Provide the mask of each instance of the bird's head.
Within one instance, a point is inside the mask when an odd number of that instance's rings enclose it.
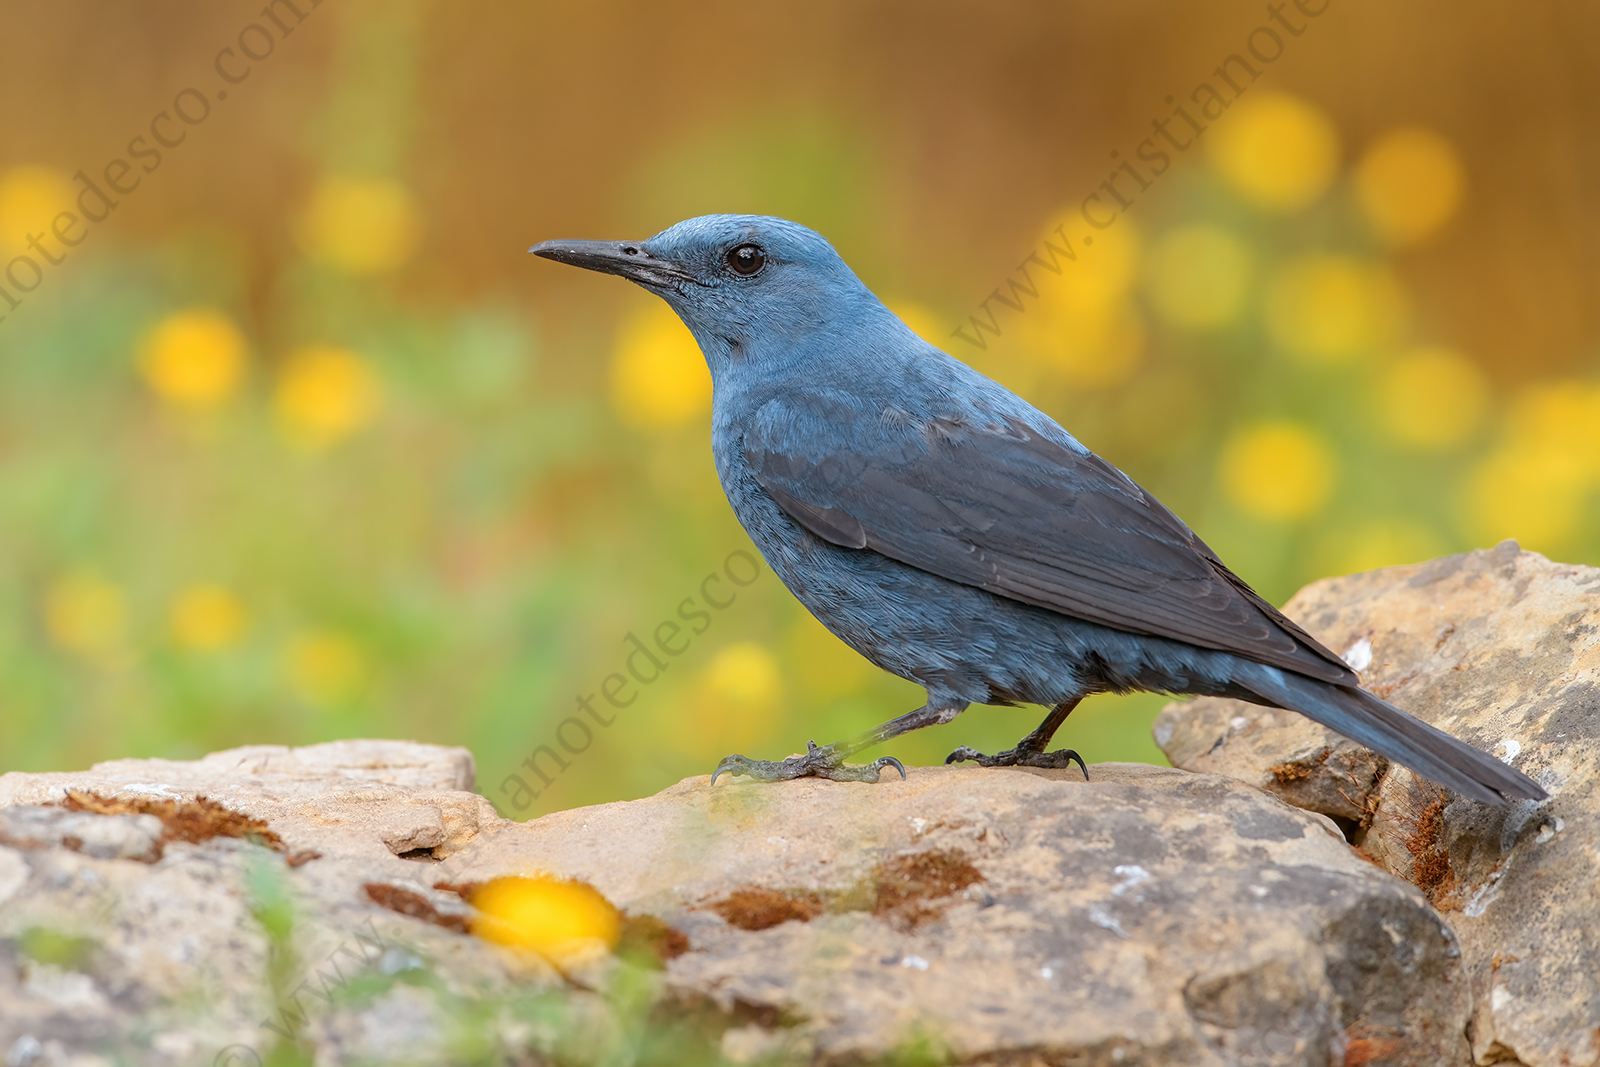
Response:
[[[741,365],[785,363],[810,350],[831,330],[853,329],[859,334],[903,327],[868,290],[821,235],[795,223],[771,216],[711,215],[686,220],[642,241],[550,240],[528,250],[542,258],[628,278],[666,300],[695,334],[716,378]]]

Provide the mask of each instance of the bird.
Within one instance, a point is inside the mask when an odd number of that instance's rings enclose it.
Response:
[[[1352,667],[1260,596],[1167,507],[1026,400],[918,336],[862,282],[822,234],[774,216],[719,214],[687,219],[643,241],[546,240],[528,250],[540,258],[628,279],[664,300],[693,334],[707,362],[713,386],[711,444],[718,476],[733,511],[776,575],[822,625],[874,664],[925,689],[925,705],[857,736],[776,761],[729,754],[713,772],[772,782],[811,777],[876,782],[885,768],[906,772],[893,756],[850,765],[849,756],[912,730],[951,722],[973,705],[1041,705],[1051,709],[1040,725],[1010,749],[989,756],[962,745],[946,761],[1001,767],[1088,768],[1077,751],[1048,747],[1070,712],[1089,694],[1144,691],[1224,697],[1293,710],[1468,798],[1493,805],[1547,797],[1528,776],[1365,691]]]

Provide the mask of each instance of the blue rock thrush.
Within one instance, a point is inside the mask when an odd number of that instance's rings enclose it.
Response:
[[[693,332],[714,380],[712,444],[720,480],[735,513],[777,575],[824,626],[876,665],[927,689],[927,705],[855,738],[776,762],[729,755],[715,771],[774,781],[813,775],[839,780],[874,780],[893,757],[849,766],[847,756],[910,730],[951,721],[972,704],[1042,704],[1054,710],[1014,748],[991,757],[962,746],[945,761],[974,760],[984,766],[1083,767],[1077,752],[1046,749],[1055,731],[1086,694],[1140,690],[1228,697],[1297,711],[1470,798],[1489,803],[1547,796],[1529,777],[1360,689],[1358,676],[1338,657],[1260,597],[1160,502],[1026,401],[916,336],[858,279],[824,237],[775,217],[716,215],[688,220],[640,242],[546,241],[529,250],[542,258],[628,278],[664,299]]]

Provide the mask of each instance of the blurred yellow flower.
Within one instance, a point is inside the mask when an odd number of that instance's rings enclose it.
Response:
[[[410,260],[417,246],[421,222],[411,195],[402,185],[390,180],[332,176],[324,178],[317,186],[297,231],[301,245],[309,254],[358,277],[394,271]]]
[[[318,707],[329,707],[343,702],[358,694],[366,679],[367,663],[361,650],[349,637],[330,631],[315,631],[301,635],[291,642],[284,661],[289,680],[296,693],[307,702]]]
[[[477,912],[471,924],[472,932],[479,937],[498,944],[534,950],[559,967],[580,963],[608,952],[620,941],[621,915],[596,889],[586,883],[543,877],[512,877],[496,878],[484,884],[471,895],[471,903]]]
[[[1529,548],[1549,554],[1567,549],[1577,534],[1588,495],[1600,487],[1600,448],[1596,448],[1596,430],[1600,425],[1600,383],[1565,381],[1535,385],[1522,391],[1510,405],[1499,446],[1479,463],[1465,483],[1462,499],[1464,525],[1474,539],[1485,545],[1513,537]]]
[[[1564,550],[1576,532],[1588,487],[1581,461],[1569,454],[1547,448],[1510,446],[1493,452],[1477,465],[1466,480],[1463,503],[1467,532],[1481,545],[1489,545],[1513,537],[1526,548],[1550,554]]]
[[[377,415],[381,393],[376,375],[359,355],[347,349],[323,344],[301,349],[289,355],[279,373],[274,404],[281,426],[293,442],[315,449],[331,446],[369,425]]]
[[[944,339],[941,324],[925,306],[915,302],[895,300],[886,303],[890,310],[907,326],[922,339],[936,346],[941,346]]]
[[[777,661],[767,648],[757,642],[740,642],[719,648],[706,668],[703,676],[705,691],[712,696],[750,710],[768,710],[779,695],[781,680]]]
[[[1023,306],[1006,329],[1005,346],[1042,378],[1085,389],[1110,387],[1127,380],[1139,366],[1144,355],[1145,329],[1128,296],[1139,270],[1142,248],[1140,231],[1127,219],[1095,236],[1096,243],[1089,249],[1075,243],[1076,262],[1056,253],[1060,276],[1032,261],[1013,275],[1014,283],[1026,283],[1037,290],[1037,297],[1019,291],[1011,281],[999,292]],[[1051,228],[1040,238],[1061,250],[1063,238]],[[1074,217],[1065,215],[1050,224],[1055,226]],[[1048,263],[1050,255],[1038,252],[1039,257]],[[990,310],[1003,311],[991,301]]]
[[[1485,375],[1473,362],[1453,351],[1441,348],[1420,348],[1402,355],[1384,370],[1376,391],[1381,425],[1392,440],[1420,448],[1438,450],[1451,448],[1467,441],[1482,423],[1489,407],[1489,387]]]
[[[59,213],[71,210],[75,189],[65,175],[52,169],[40,166],[24,165],[11,168],[0,174],[0,254],[7,258],[27,252],[29,235],[51,234],[51,226]],[[52,236],[46,247],[59,251],[61,243]]]
[[[640,429],[660,431],[675,428],[709,411],[711,396],[711,378],[696,340],[671,309],[657,300],[627,320],[617,339],[610,368],[611,401],[618,416],[626,424]]]
[[[1197,224],[1177,229],[1164,236],[1151,253],[1146,282],[1155,309],[1165,318],[1178,325],[1193,328],[1217,327],[1231,322],[1240,311],[1249,286],[1251,267],[1249,250],[1234,234],[1223,228],[1207,224]]]
[[[92,572],[77,572],[62,577],[51,586],[46,595],[44,607],[44,619],[48,634],[59,647],[88,656],[98,656],[115,650],[123,641],[125,626],[125,607],[123,593],[117,585]]]
[[[167,403],[184,410],[199,412],[217,409],[233,398],[242,383],[248,353],[243,335],[231,319],[220,312],[198,309],[173,314],[160,321],[144,339],[137,365],[150,388]]]
[[[1320,434],[1303,424],[1283,421],[1262,424],[1239,431],[1227,442],[1221,454],[1220,469],[1221,482],[1230,499],[1245,512],[1259,518],[1282,521],[1300,519],[1316,513],[1326,503],[1334,483],[1336,468],[1334,452]]]
[[[739,642],[717,649],[687,695],[681,718],[690,724],[686,750],[702,757],[764,744],[778,724],[782,704],[783,678],[776,658],[768,648],[757,642]]]
[[[244,631],[246,618],[243,606],[231,592],[219,586],[203,585],[190,588],[177,599],[172,608],[170,621],[173,638],[179,645],[192,650],[205,652],[223,649],[237,643]]]
[[[1380,236],[1393,245],[1414,243],[1434,233],[1454,215],[1463,198],[1465,183],[1463,168],[1450,141],[1428,129],[1402,126],[1382,134],[1368,149],[1355,169],[1355,189],[1359,202]]]
[[[1519,393],[1509,409],[1506,424],[1506,437],[1514,448],[1549,454],[1546,462],[1553,466],[1571,464],[1586,484],[1600,485],[1600,445],[1596,442],[1600,429],[1600,383],[1567,380],[1530,386]]]
[[[1333,180],[1339,160],[1338,137],[1331,122],[1321,110],[1299,98],[1281,93],[1264,93],[1235,101],[1226,117],[1209,131],[1209,160],[1227,182],[1252,203],[1267,210],[1290,211],[1307,206],[1322,195]]]
[[[1142,320],[1126,300],[1111,305],[1080,308],[1053,302],[1041,306],[1017,322],[1016,341],[1024,356],[1050,377],[1071,386],[1087,389],[1106,388],[1125,382],[1139,367],[1144,356],[1146,333]]]
[[[1142,233],[1131,217],[1124,215],[1114,226],[1093,235],[1094,244],[1088,247],[1074,241],[1075,260],[1070,261],[1058,253],[1053,257],[1062,270],[1059,276],[1029,259],[1026,272],[1019,269],[1013,276],[1023,281],[1023,276],[1039,289],[1043,305],[1078,313],[1100,310],[1121,302],[1133,286],[1139,271],[1142,252]],[[1044,246],[1046,242],[1063,249],[1062,236],[1055,231],[1064,224],[1069,234],[1079,227],[1077,210],[1073,209],[1050,220],[1040,237],[1035,254],[1047,264],[1053,256]],[[1008,284],[1001,292],[1028,305],[1033,299],[1016,293]]]
[[[1344,256],[1312,255],[1286,264],[1270,282],[1265,296],[1264,323],[1271,340],[1295,355],[1311,363],[1339,364],[1397,337],[1405,315],[1405,298],[1398,282],[1386,268]]]
[[[1448,545],[1437,531],[1425,523],[1409,518],[1387,517],[1366,520],[1352,527],[1337,527],[1321,539],[1312,557],[1321,576],[1352,574],[1390,566],[1414,563],[1434,558],[1448,551]]]
[[[829,631],[809,613],[802,613],[789,632],[787,643],[790,658],[796,666],[796,681],[810,698],[827,699],[853,692],[864,684],[874,669],[872,664]]]

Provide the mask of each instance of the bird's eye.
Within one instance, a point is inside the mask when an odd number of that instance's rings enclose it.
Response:
[[[745,244],[732,249],[726,256],[726,262],[733,271],[741,275],[751,275],[759,271],[766,262],[766,255],[759,246],[752,244]]]

